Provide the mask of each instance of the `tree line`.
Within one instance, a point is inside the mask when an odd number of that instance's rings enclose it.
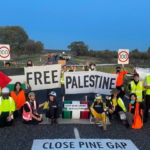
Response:
[[[8,44],[10,45],[11,53],[12,54],[19,56],[22,55],[30,55],[28,56],[40,54],[44,51],[44,44],[40,41],[35,41],[31,39],[29,39],[28,35],[24,29],[22,27],[18,26],[6,26],[4,27],[0,27],[0,44]]]
[[[77,56],[89,56],[94,57],[107,59],[110,58],[108,59],[113,58],[117,58],[118,56],[118,52],[116,51],[110,51],[107,49],[103,51],[95,51],[91,49],[89,50],[88,51],[89,47],[90,46],[86,45],[83,41],[74,41],[76,42],[72,42],[68,47],[68,49],[70,49],[73,54]],[[148,52],[139,52],[138,49],[131,50],[133,51],[131,52],[130,53],[129,57],[132,59],[141,59],[148,60],[150,57],[150,46],[147,51]]]

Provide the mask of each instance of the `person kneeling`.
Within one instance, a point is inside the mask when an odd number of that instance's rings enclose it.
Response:
[[[141,102],[137,101],[137,97],[136,94],[132,93],[130,96],[131,102],[130,100],[129,107],[129,112],[124,113],[126,114],[126,119],[129,126],[128,126],[129,128],[140,129],[143,125],[142,116],[143,118],[142,109],[145,109],[146,107],[144,102]]]
[[[106,99],[109,100],[110,100],[109,110],[109,114],[113,117],[111,118],[114,119],[114,115],[115,113],[119,115],[121,120],[122,120],[122,124],[125,124],[126,123],[125,118],[125,112],[127,112],[127,110],[122,99],[121,98],[119,94],[121,92],[115,88],[111,91],[109,92],[112,94],[111,97],[106,96]]]
[[[52,90],[49,94],[49,100],[45,103],[44,108],[44,110],[42,110],[46,113],[46,117],[52,119],[51,122],[52,125],[58,125],[57,118],[59,118],[60,112],[61,112],[61,108],[58,104],[55,98],[56,97],[56,93],[53,91]]]
[[[95,97],[96,102],[95,102],[92,104],[90,110],[91,108],[91,112],[95,119],[95,123],[94,121],[95,124],[99,122],[99,119],[102,119],[103,123],[103,130],[106,130],[106,115],[104,109],[105,111],[106,107],[110,107],[107,105],[109,105],[109,101],[107,99],[105,104],[103,101],[102,103],[102,96],[100,94],[96,94]],[[108,101],[108,103],[106,102]]]
[[[26,101],[23,107],[23,123],[28,124],[39,124],[37,123],[42,122],[42,118],[40,116],[37,112],[37,108],[39,108],[43,106],[44,106],[45,103],[41,104],[38,104],[35,99],[35,95],[34,92],[30,92],[28,95],[29,99],[29,101]]]
[[[9,89],[6,87],[5,86],[2,90],[2,96],[0,96],[0,127],[9,126],[11,126],[13,123],[13,113],[15,110],[15,103],[13,98],[9,96]]]

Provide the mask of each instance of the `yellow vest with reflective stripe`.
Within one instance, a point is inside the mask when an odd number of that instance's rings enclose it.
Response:
[[[64,74],[63,72],[61,80],[61,84],[64,84]],[[68,72],[68,71],[69,70],[65,71]]]
[[[150,86],[150,76],[146,76],[147,87],[148,86]],[[150,95],[150,89],[147,89],[146,91],[146,95]]]
[[[9,105],[8,103],[9,108],[5,108],[5,104],[3,107],[3,99],[1,95],[0,98],[0,116],[4,109],[6,112],[6,109],[9,113],[10,115],[12,111],[12,106],[13,108],[12,104],[13,106],[12,101],[13,100],[12,97],[9,97],[9,102],[8,100]],[[12,118],[13,120],[13,116],[12,114]],[[7,101],[7,100],[6,99],[6,101]]]
[[[131,84],[131,90],[130,94],[135,93],[137,97],[137,100],[141,102],[142,100],[142,96],[143,86],[143,82],[141,81],[139,81],[137,85],[136,85],[134,81],[132,81]]]

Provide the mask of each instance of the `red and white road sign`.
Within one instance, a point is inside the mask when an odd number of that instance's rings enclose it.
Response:
[[[10,60],[10,46],[8,45],[1,45],[0,43],[0,60]]]
[[[118,52],[118,64],[129,64],[129,49],[119,49]]]

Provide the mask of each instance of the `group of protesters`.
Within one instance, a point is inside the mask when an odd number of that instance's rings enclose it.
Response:
[[[103,123],[103,130],[106,130],[106,118],[113,119],[118,116],[122,122],[122,124],[127,126],[129,128],[139,129],[143,126],[143,122],[146,123],[148,119],[149,115],[150,103],[150,76],[147,76],[144,82],[139,81],[139,75],[134,73],[134,80],[130,82],[128,88],[130,92],[129,101],[129,108],[128,112],[123,100],[125,95],[125,91],[123,85],[123,79],[124,75],[128,73],[124,67],[122,72],[120,67],[116,67],[116,72],[113,74],[118,74],[116,84],[116,88],[112,89],[111,96],[107,96],[103,99],[101,94],[96,94],[94,100],[93,98],[93,103],[90,108],[92,117],[94,118],[94,123],[97,124],[101,119]],[[27,89],[22,89],[20,81],[14,85],[14,91],[9,91],[8,87],[4,87],[1,91],[0,102],[0,127],[9,126],[13,125],[13,119],[19,116],[18,114],[22,115],[23,123],[28,124],[37,124],[42,122],[42,118],[40,114],[38,114],[37,109],[43,106],[43,112],[47,118],[51,118],[51,125],[58,125],[58,119],[62,109],[59,104],[56,100],[57,93],[52,89],[47,89],[47,101],[39,105],[35,98],[35,93],[31,91],[33,86],[24,81]],[[64,78],[64,72],[72,72],[77,70],[74,65],[69,71],[66,65],[64,65],[61,74],[61,93],[62,99],[65,95],[65,100],[67,100],[67,95],[63,94],[65,93]],[[89,66],[88,62],[83,70],[86,71],[96,71],[96,65],[92,62]],[[32,62],[33,61],[29,60],[26,67],[32,67]],[[146,104],[144,98],[144,87],[146,90]],[[49,65],[52,65],[52,63],[49,59]]]

